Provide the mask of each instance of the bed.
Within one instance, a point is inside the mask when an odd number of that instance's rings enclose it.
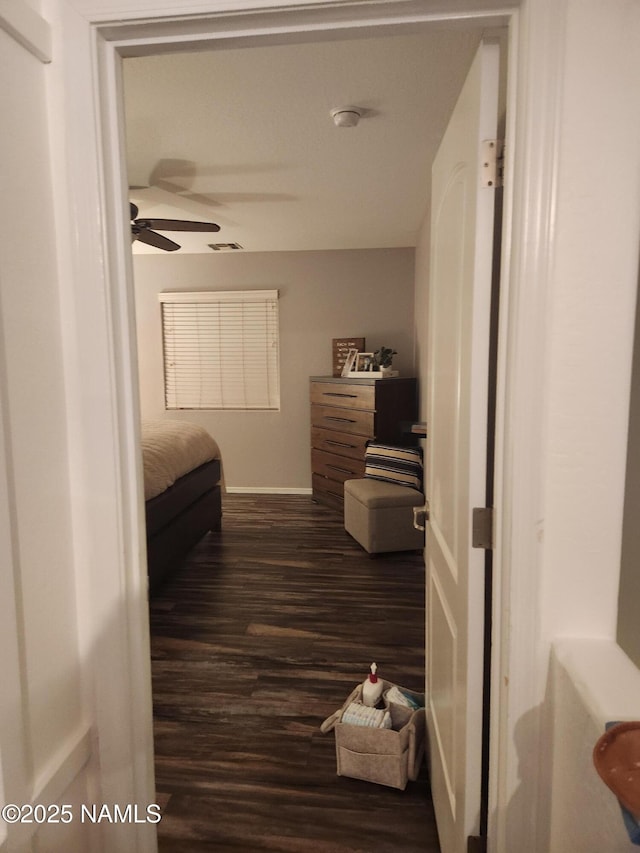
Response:
[[[147,552],[150,596],[156,593],[171,573],[196,543],[209,531],[219,531],[221,527],[221,493],[222,475],[221,460],[218,445],[205,429],[195,424],[174,420],[146,421],[141,423],[141,438],[144,478]]]

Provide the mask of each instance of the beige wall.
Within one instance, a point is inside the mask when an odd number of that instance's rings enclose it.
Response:
[[[330,375],[332,366],[332,338],[350,335],[365,337],[368,350],[390,345],[398,351],[395,363],[403,375],[414,375],[414,249],[273,253],[251,253],[215,255],[137,255],[134,262],[141,404],[143,418],[176,417],[198,422],[210,431],[220,445],[228,488],[297,490],[310,488],[308,378],[312,375]],[[165,413],[163,400],[162,351],[158,293],[164,290],[255,289],[278,288],[280,298],[281,411],[275,412],[202,411]]]

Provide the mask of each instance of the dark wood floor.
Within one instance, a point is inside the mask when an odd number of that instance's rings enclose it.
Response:
[[[321,734],[320,723],[339,706],[376,660],[382,677],[417,691],[424,690],[424,563],[419,553],[369,558],[344,531],[339,514],[300,496],[226,496],[223,505],[223,532],[206,536],[174,577],[151,603],[152,656],[157,792],[165,813],[159,827],[159,848],[165,853],[224,851],[312,853],[436,853],[439,849],[425,768],[405,792],[336,775],[334,734]]]

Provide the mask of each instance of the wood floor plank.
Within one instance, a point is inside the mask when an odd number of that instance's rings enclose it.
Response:
[[[424,688],[424,561],[419,553],[394,554],[371,559],[344,531],[340,514],[303,496],[224,496],[222,533],[208,535],[193,550],[178,571],[150,603],[157,801],[164,806],[159,830],[160,853],[207,853],[211,851],[289,853],[438,853],[439,849],[426,769],[402,791],[336,775],[334,734],[321,734],[320,723],[339,707],[375,659],[382,677],[420,693]]]

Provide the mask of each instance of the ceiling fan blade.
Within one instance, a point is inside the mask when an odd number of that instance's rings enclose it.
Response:
[[[136,239],[151,246],[168,251],[174,251],[180,248],[180,245],[162,235],[146,229],[141,229],[134,226],[132,233]]]
[[[185,220],[163,219],[154,219],[145,219],[137,220],[136,224],[143,228],[150,228],[163,231],[181,231],[204,232],[216,232],[220,231],[220,226],[214,223],[198,222]]]

